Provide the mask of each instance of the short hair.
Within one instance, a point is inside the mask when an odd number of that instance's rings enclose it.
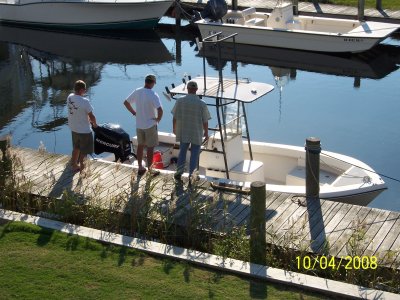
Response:
[[[197,89],[198,87],[196,81],[190,81],[187,83],[187,87],[188,89],[191,88]]]
[[[74,91],[77,92],[82,89],[86,89],[86,83],[82,80],[77,80],[74,85]]]
[[[152,74],[148,74],[145,78],[145,83],[150,84],[148,83],[156,82],[156,76]]]

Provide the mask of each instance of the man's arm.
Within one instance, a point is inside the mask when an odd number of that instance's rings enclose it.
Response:
[[[136,116],[136,112],[133,108],[131,104],[126,100],[125,99],[124,104],[125,106],[129,112],[130,112],[135,116]]]
[[[161,106],[157,109],[157,116],[156,120],[158,124],[161,120],[163,115],[163,110]]]
[[[97,123],[95,115],[94,116],[93,112],[89,112],[88,115],[90,122],[95,129],[98,126]]]
[[[208,121],[204,122],[203,124],[204,138],[207,139],[208,139]]]

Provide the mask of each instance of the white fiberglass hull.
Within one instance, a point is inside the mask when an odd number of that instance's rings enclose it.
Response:
[[[304,147],[277,144],[261,142],[251,142],[253,160],[261,169],[251,174],[238,172],[236,167],[230,170],[230,179],[226,179],[226,173],[223,169],[223,155],[219,152],[212,152],[203,150],[200,156],[200,175],[205,175],[207,179],[215,183],[222,182],[231,186],[240,186],[249,189],[251,181],[266,181],[266,191],[289,193],[302,197],[306,195],[305,161],[306,155]],[[351,157],[326,151],[322,151],[320,155],[320,189],[319,198],[359,205],[367,205],[381,192],[387,187],[379,174],[375,173],[373,169],[364,163]],[[171,157],[177,157],[179,149],[177,149],[174,134],[159,132],[160,150],[163,154],[164,166],[168,166],[167,170],[174,171],[175,164],[170,165]],[[236,143],[233,147],[236,150],[227,155],[227,160],[238,158],[238,152],[243,152],[245,161],[249,162],[248,141],[242,141],[243,149],[239,149]],[[213,142],[212,136],[208,141],[218,148],[219,146]],[[132,144],[137,145],[135,137]],[[229,142],[225,145],[229,148]]]
[[[348,156],[326,151],[322,151],[320,155],[320,191],[319,195],[321,199],[327,199],[347,203],[361,205],[367,205],[381,192],[386,188],[385,184],[380,175],[375,173],[371,167],[356,159]],[[252,142],[253,159],[263,161],[266,189],[269,191],[284,192],[302,196],[306,195],[305,184],[305,151],[303,147],[259,142]],[[244,150],[248,147],[244,142]]]
[[[154,27],[172,3],[172,0],[164,0],[142,1],[129,0],[103,1],[98,0],[92,1],[36,1],[24,0],[13,2],[10,0],[0,0],[0,22],[32,26],[85,29],[104,29],[133,28],[150,28]]]
[[[398,29],[398,25],[376,22],[361,22],[353,20],[300,16],[293,16],[290,4],[285,6],[278,7],[270,14],[256,12],[254,8],[250,8],[242,11],[229,11],[227,15],[223,17],[222,21],[212,21],[206,18],[196,22],[203,38],[205,38],[215,33],[222,32],[221,38],[236,33],[236,43],[263,46],[322,52],[362,52],[368,50]]]

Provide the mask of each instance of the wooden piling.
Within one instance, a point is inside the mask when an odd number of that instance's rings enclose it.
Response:
[[[298,4],[298,0],[293,0],[293,15],[297,16],[299,15]]]
[[[0,158],[0,187],[2,190],[5,186],[5,184],[7,179],[10,175],[12,168],[12,161],[8,154],[8,150],[11,145],[11,136],[9,135],[5,135],[0,137],[0,151],[1,149]]]
[[[263,265],[266,265],[266,224],[265,220],[266,206],[266,183],[261,181],[251,182],[250,223],[250,262]]]
[[[376,0],[376,9],[380,11],[382,10],[382,0]]]
[[[306,139],[306,197],[315,199],[319,197],[319,180],[320,158],[321,147],[320,144],[320,139],[313,137],[311,137]]]
[[[358,0],[358,20],[360,21],[364,21],[364,12],[365,4],[365,0]]]
[[[237,10],[238,8],[238,1],[236,0],[232,0],[232,10]]]

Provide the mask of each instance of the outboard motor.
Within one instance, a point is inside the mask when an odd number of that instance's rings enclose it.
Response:
[[[115,161],[119,160],[122,162],[127,160],[131,154],[133,156],[129,134],[124,131],[120,126],[115,124],[106,123],[101,125],[100,124],[97,128],[93,128],[94,132],[94,150],[95,154],[100,154],[104,152],[109,152],[115,154]]]
[[[201,18],[208,18],[213,21],[219,21],[227,12],[228,8],[227,4],[225,0],[209,0],[204,8],[204,10],[200,13],[196,11],[194,12],[194,16],[191,18],[195,21],[199,20]]]

